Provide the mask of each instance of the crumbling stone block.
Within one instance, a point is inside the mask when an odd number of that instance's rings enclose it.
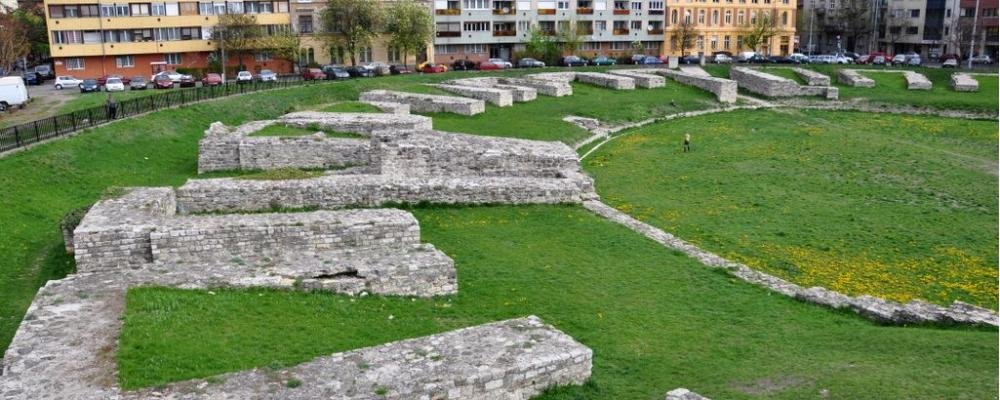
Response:
[[[360,100],[364,102],[374,101],[385,102],[392,102],[408,104],[412,112],[446,112],[455,113],[463,115],[473,115],[485,112],[485,103],[481,100],[458,97],[421,94],[395,91],[381,90],[373,90],[361,94]]]

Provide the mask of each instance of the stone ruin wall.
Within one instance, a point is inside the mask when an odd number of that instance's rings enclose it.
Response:
[[[738,91],[736,81],[708,76],[702,76],[665,69],[654,69],[654,73],[670,77],[676,81],[686,85],[690,85],[715,94],[719,102],[729,104],[736,103]]]
[[[751,92],[769,97],[814,96],[822,96],[828,99],[838,99],[839,92],[837,88],[816,86],[804,86],[800,85],[795,81],[749,68],[739,67],[733,67],[730,71],[730,77],[741,87]]]
[[[963,73],[956,73],[951,76],[950,83],[953,89],[953,90],[961,92],[975,92],[979,90],[979,82],[971,75]]]
[[[175,215],[177,207],[174,192],[171,188],[134,188],[117,198],[101,200],[90,209],[73,233],[74,255],[78,272],[90,272],[110,269],[133,268],[152,262],[152,256],[150,244],[150,233],[165,220]]]
[[[446,112],[464,115],[473,115],[485,112],[485,102],[482,100],[451,96],[443,96],[384,90],[374,90],[365,92],[360,95],[360,102],[390,102],[408,104],[412,112]]]
[[[838,73],[837,77],[839,82],[846,85],[854,87],[863,87],[868,88],[875,87],[875,81],[862,75],[858,71],[851,69],[844,68],[837,71]]]

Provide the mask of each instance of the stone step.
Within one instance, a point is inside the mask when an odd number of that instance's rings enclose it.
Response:
[[[716,95],[719,102],[731,104],[736,102],[738,92],[736,82],[728,79],[693,74],[667,69],[653,69],[654,73],[673,78],[676,81],[683,84],[693,86],[710,92]],[[697,70],[702,70],[699,66]]]
[[[475,115],[485,111],[485,101],[460,97],[434,95],[382,90],[375,90],[362,93],[359,101],[366,102],[376,101],[381,102],[392,102],[408,104],[412,112],[448,112],[463,115]]]
[[[209,385],[202,379],[167,385],[161,388],[126,394],[126,398],[157,398],[304,399],[333,398],[345,400],[386,398],[397,399],[528,399],[551,387],[582,384],[591,376],[593,351],[536,317],[531,316],[472,327],[434,335],[324,356],[290,368],[274,372],[262,369],[226,374],[212,378]],[[298,383],[294,386],[285,383],[293,379]]]

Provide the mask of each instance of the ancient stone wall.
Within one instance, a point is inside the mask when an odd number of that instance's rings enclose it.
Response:
[[[718,100],[723,103],[735,103],[737,99],[737,83],[731,80],[707,76],[694,75],[666,69],[654,69],[655,73],[670,77],[683,84],[694,86],[712,93],[716,95]]]
[[[165,220],[175,215],[176,207],[174,191],[170,188],[132,188],[120,197],[102,200],[97,203],[90,209],[74,232],[74,255],[78,272],[88,272],[137,267],[152,261],[149,234]]]
[[[352,113],[309,111],[301,111],[282,115],[278,120],[286,125],[308,129],[318,128],[322,130],[353,133],[366,136],[376,131],[402,131],[432,129],[432,118],[416,115],[402,115],[375,113]]]
[[[465,85],[439,84],[431,85],[442,90],[462,96],[486,101],[494,105],[501,107],[508,107],[513,105],[513,95],[511,91],[492,87],[482,86],[477,87]]]
[[[432,95],[383,90],[373,90],[361,94],[360,100],[364,102],[392,102],[408,104],[412,112],[443,112],[456,113],[462,115],[475,115],[485,111],[485,101],[460,97]]]
[[[875,87],[875,81],[862,75],[858,71],[851,69],[843,68],[838,71],[838,81],[839,83],[854,87],[866,87],[868,88]]]
[[[479,88],[490,88],[509,91],[514,102],[527,102],[537,99],[538,90],[532,87],[500,83],[499,77],[478,77],[476,78],[467,78],[452,80],[447,82],[448,84]]]
[[[534,79],[519,78],[497,77],[497,83],[533,88],[540,94],[549,96],[558,97],[573,95],[572,86],[567,82],[562,82],[558,81],[554,82]]]
[[[239,144],[239,170],[269,170],[285,168],[308,169],[326,169],[365,165],[369,165],[370,139],[327,138],[322,132],[315,135],[300,137],[244,137]]]
[[[950,80],[953,90],[961,92],[975,92],[979,90],[979,86],[978,81],[969,74],[960,73],[956,73],[952,75]]]
[[[374,101],[366,102],[362,101],[362,103],[368,104],[373,106],[385,113],[395,114],[402,115],[406,114],[410,114],[410,108],[408,104],[397,103],[393,102],[384,102]]]
[[[799,77],[806,81],[808,86],[831,86],[831,81],[830,77],[826,75],[809,69],[795,67],[797,68],[791,68]]]
[[[661,76],[653,75],[649,70],[638,69],[634,70],[609,70],[607,74],[618,75],[630,78],[634,80],[636,86],[644,88],[656,88],[665,86],[665,78]]]
[[[837,99],[839,91],[835,88],[814,86],[802,86],[793,80],[759,71],[754,69],[741,67],[734,67],[730,69],[730,77],[736,82],[738,86],[751,92],[769,97],[785,97],[809,95],[815,95],[822,96],[828,99]]]
[[[932,90],[932,82],[924,75],[914,71],[903,71],[904,76],[907,83],[907,90]]]
[[[602,73],[590,72],[580,72],[576,74],[576,80],[580,82],[601,86],[617,90],[634,90],[636,86],[635,80],[630,77]]]

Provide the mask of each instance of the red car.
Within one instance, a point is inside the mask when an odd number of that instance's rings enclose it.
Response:
[[[487,62],[482,62],[476,67],[480,70],[498,70],[503,69],[503,67],[499,65],[493,63]]]
[[[108,74],[96,79],[99,86],[104,86],[109,78],[117,78],[121,80],[124,85],[128,86],[131,80],[120,75]]]
[[[220,74],[214,73],[209,73],[202,79],[202,83],[203,87],[210,86],[218,86],[222,84],[222,78]]]
[[[447,69],[444,65],[428,63],[421,68],[420,72],[427,73],[442,73],[447,71]]]
[[[170,77],[166,75],[157,75],[154,79],[154,89],[169,89],[173,88],[174,84]]]
[[[326,74],[322,70],[318,68],[305,68],[302,73],[302,78],[305,80],[323,80],[326,78]]]

